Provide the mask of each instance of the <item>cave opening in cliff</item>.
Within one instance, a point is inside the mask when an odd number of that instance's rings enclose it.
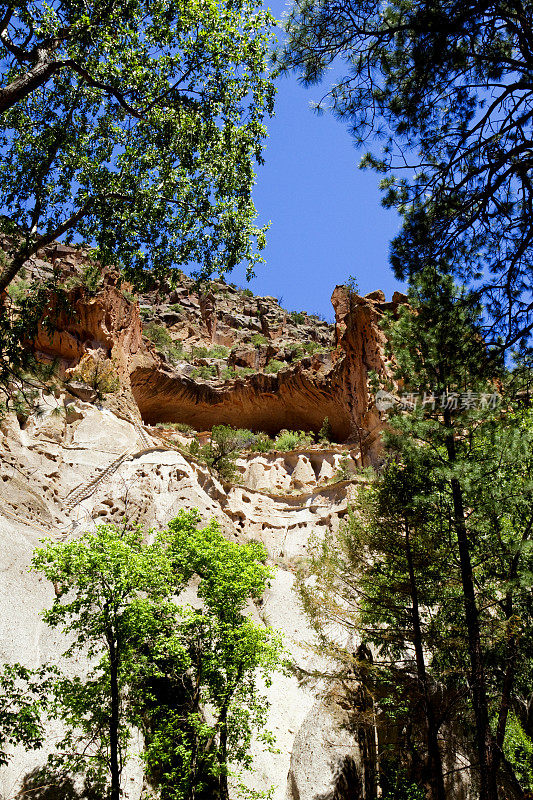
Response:
[[[212,387],[207,384],[179,381],[148,369],[137,369],[131,376],[132,391],[144,422],[150,425],[161,423],[184,423],[199,431],[211,430],[215,425],[224,424],[239,428],[246,428],[256,433],[263,432],[275,437],[283,429],[309,431],[317,435],[327,417],[331,427],[331,438],[333,443],[343,443],[353,437],[352,428],[346,409],[333,395],[314,391],[308,387],[289,387],[279,391],[265,390],[252,384],[223,389]]]

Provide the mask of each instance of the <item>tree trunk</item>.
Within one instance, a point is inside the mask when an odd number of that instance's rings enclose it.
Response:
[[[0,89],[0,114],[8,110],[47,82],[52,75],[59,71],[61,67],[61,62],[46,60],[46,54],[43,52],[38,62],[29,70],[25,73],[16,77],[11,83]]]
[[[472,701],[474,710],[480,787],[480,800],[498,800],[492,737],[489,721],[487,697],[480,637],[479,617],[476,600],[465,515],[462,486],[456,477],[452,477],[450,481],[453,501],[454,521],[458,545],[465,617],[467,629]],[[445,424],[451,430],[446,439],[447,454],[450,464],[456,463],[456,452],[449,412],[445,412]]]
[[[512,699],[512,691],[514,686],[515,672],[515,661],[518,650],[519,636],[519,631],[516,627],[510,634],[508,646],[507,667],[505,673],[497,725],[495,763],[498,763],[501,757],[507,721]],[[520,544],[512,559],[507,580],[509,587],[507,591],[504,605],[505,617],[508,625],[511,621],[514,613],[513,602],[513,592],[512,587],[518,576],[519,563],[525,545],[528,541],[533,527],[533,515],[529,520],[523,532]]]
[[[422,688],[427,730],[427,740],[432,796],[433,800],[445,800],[445,790],[441,755],[438,743],[438,727],[430,694],[429,683],[425,663],[422,641],[422,633],[419,610],[418,591],[414,569],[410,537],[409,523],[405,518],[405,533],[406,549],[412,604],[411,612],[413,628],[413,642],[415,651],[418,680]]]
[[[221,712],[219,720],[220,726],[220,736],[219,759],[221,767],[221,771],[219,783],[220,793],[220,800],[229,800],[229,795],[227,773],[227,709],[225,706]]]
[[[24,244],[14,255],[11,261],[6,264],[0,271],[0,294],[4,291],[27,261],[42,248],[52,243],[68,231],[74,228],[79,221],[88,213],[94,202],[94,198],[90,198],[85,201],[81,207],[59,225],[55,230],[48,234],[32,238],[29,233]]]
[[[29,256],[28,256],[25,251],[22,253],[18,253],[9,261],[5,265],[0,271],[0,294],[5,290],[23,267]]]
[[[111,787],[110,800],[120,800],[120,776],[119,753],[119,696],[118,673],[118,656],[114,640],[109,642],[110,672],[111,706],[109,729],[110,757]]]

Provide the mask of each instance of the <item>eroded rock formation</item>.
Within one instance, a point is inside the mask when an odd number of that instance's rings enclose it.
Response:
[[[136,368],[131,375],[132,390],[142,415],[146,422],[183,422],[205,430],[220,422],[274,434],[284,428],[319,431],[325,416],[330,421],[335,441],[355,441],[370,459],[375,453],[381,423],[368,387],[368,373],[372,370],[382,375],[388,373],[384,352],[384,337],[379,327],[379,319],[384,309],[396,308],[396,304],[385,303],[380,296],[363,298],[351,293],[344,287],[336,287],[332,299],[336,315],[336,347],[327,352],[303,358],[272,375],[260,371],[253,375],[226,382],[194,380],[167,366],[146,366]]]
[[[217,518],[227,536],[238,541],[263,541],[276,574],[261,603],[253,610],[256,620],[279,629],[299,666],[312,672],[317,658],[306,645],[313,638],[293,591],[295,568],[308,551],[310,539],[337,529],[361,480],[355,466],[378,456],[380,420],[368,388],[368,371],[387,372],[378,318],[386,308],[395,308],[378,292],[363,299],[338,286],[333,295],[336,327],[308,315],[288,315],[273,298],[255,298],[222,284],[200,293],[189,280],[170,292],[161,287],[135,301],[111,272],[93,293],[76,284],[66,291],[75,315],[57,314],[54,334],[41,330],[35,346],[39,358],[57,360],[65,379],[87,353],[99,353],[114,363],[121,382],[118,391],[96,398],[73,383],[41,398],[41,414],[22,421],[9,414],[0,425],[0,541],[5,558],[1,585],[1,658],[36,666],[48,660],[58,661],[66,642],[45,627],[38,613],[52,602],[53,590],[28,569],[33,549],[43,537],[71,538],[101,522],[122,522],[124,516],[145,526],[163,527],[183,508],[198,508],[203,519]],[[268,691],[270,728],[276,736],[278,753],[256,752],[250,786],[261,792],[274,785],[274,800],[357,800],[364,777],[359,746],[340,706],[326,705],[320,692],[300,684],[295,675],[278,675]],[[208,438],[211,426],[222,423],[275,433],[284,428],[318,430],[328,416],[336,443],[316,445],[285,453],[244,453],[237,462],[241,483],[226,484],[186,450],[190,435],[149,426],[164,421],[187,423]],[[17,753],[0,777],[0,798],[13,800],[46,757],[46,752]],[[49,251],[29,265],[34,274],[46,273],[61,258],[65,277],[78,280],[83,259],[76,250]],[[143,776],[137,767],[126,780],[126,800],[139,800]],[[169,335],[154,342],[142,334],[143,325],[159,325]],[[229,351],[194,352],[214,344]],[[66,670],[83,669],[84,665],[63,664]],[[206,379],[196,373],[199,367],[207,367]],[[337,476],[342,461],[344,479]]]
[[[203,431],[222,423],[274,434],[285,428],[318,432],[326,416],[331,424],[334,441],[356,443],[366,461],[376,458],[381,420],[369,391],[368,374],[371,370],[384,377],[388,369],[384,353],[385,338],[378,324],[384,310],[393,310],[406,298],[396,293],[390,304],[379,291],[362,298],[346,287],[336,286],[332,298],[336,321],[334,327],[312,315],[286,313],[272,297],[255,297],[227,285],[213,283],[208,291],[202,291],[189,279],[183,278],[183,285],[164,294],[160,288],[140,297],[140,304],[119,286],[118,275],[110,272],[96,292],[90,293],[78,286],[70,290],[67,301],[74,315],[59,314],[54,335],[43,328],[35,345],[40,358],[58,359],[63,372],[76,365],[87,351],[100,351],[113,360],[120,374],[122,391],[131,412],[130,389],[140,414],[146,423],[181,422]],[[66,278],[78,275],[83,258],[72,248],[62,263]],[[154,337],[154,327],[165,335],[171,346],[143,337],[143,329]],[[45,271],[52,266],[40,258],[32,270]],[[214,343],[220,350],[208,351]]]

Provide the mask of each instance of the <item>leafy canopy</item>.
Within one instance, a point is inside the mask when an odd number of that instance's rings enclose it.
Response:
[[[4,665],[0,671],[0,766],[5,766],[9,760],[9,747],[22,744],[26,750],[41,748],[44,740],[44,732],[42,717],[47,705],[47,692],[51,689],[52,671],[46,668],[31,670],[15,662],[11,665]]]
[[[168,543],[170,559],[178,570],[184,561],[199,579],[198,594],[203,606],[182,608],[174,632],[161,630],[158,648],[140,682],[144,718],[148,720],[146,761],[149,776],[161,785],[162,800],[188,800],[193,797],[228,798],[228,778],[232,774],[235,790],[238,784],[248,797],[259,797],[261,793],[242,787],[240,777],[243,771],[254,769],[250,749],[253,736],[269,749],[273,744],[272,736],[265,728],[268,704],[260,689],[271,684],[272,673],[280,668],[281,640],[275,632],[252,622],[247,608],[249,602],[261,596],[271,575],[270,568],[264,564],[267,552],[259,542],[242,545],[227,540],[214,521],[200,531],[196,513],[181,512],[161,538]]]
[[[229,2],[158,0],[98,0],[88,5],[77,0],[53,0],[48,4],[14,2],[5,5],[0,22],[0,66],[3,86],[0,90],[0,187],[3,230],[13,234],[8,264],[0,273],[0,289],[6,286],[27,257],[63,234],[95,244],[97,258],[123,267],[127,275],[141,284],[146,269],[159,276],[178,264],[194,264],[206,273],[228,270],[244,259],[250,271],[258,257],[252,242],[264,245],[264,231],[255,227],[251,190],[254,182],[253,161],[260,162],[265,116],[272,112],[274,91],[265,62],[274,19],[253,0]]]
[[[44,621],[52,627],[59,627],[71,636],[71,644],[64,654],[70,658],[81,652],[92,660],[85,676],[59,677],[55,689],[55,715],[65,721],[66,733],[52,759],[53,763],[83,774],[92,785],[104,786],[111,773],[111,800],[118,800],[121,773],[130,740],[130,726],[135,721],[127,691],[134,664],[135,643],[153,632],[155,615],[170,613],[169,596],[183,585],[186,574],[175,575],[161,547],[156,544],[145,545],[141,529],[121,530],[104,525],[74,541],[61,543],[49,542],[35,551],[32,563],[34,569],[43,573],[56,586],[56,597],[52,607],[43,613]]]

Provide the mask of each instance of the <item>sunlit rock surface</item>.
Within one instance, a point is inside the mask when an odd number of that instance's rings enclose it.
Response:
[[[328,484],[342,449],[250,455],[238,460],[244,478],[241,485],[222,484],[204,465],[165,444],[150,429],[78,399],[64,396],[43,398],[44,415],[30,419],[23,430],[12,414],[5,420],[0,431],[2,504],[0,508],[0,536],[3,554],[1,639],[2,659],[36,666],[49,660],[57,661],[65,645],[58,633],[49,630],[39,618],[39,612],[53,601],[53,588],[28,568],[33,549],[45,535],[59,541],[75,536],[101,522],[121,522],[124,516],[148,526],[162,527],[183,508],[198,508],[204,520],[217,518],[227,536],[239,541],[259,540],[265,543],[276,575],[257,610],[258,618],[282,631],[287,646],[303,666],[311,664],[314,657],[303,645],[311,637],[292,589],[296,563],[307,551],[309,538],[337,528],[346,513],[353,483]],[[268,693],[271,705],[270,727],[276,736],[279,754],[257,753],[256,771],[250,779],[256,790],[275,786],[275,799],[284,800],[295,738],[317,698],[310,689],[301,687],[295,677],[279,675]],[[18,753],[1,775],[0,790],[5,798],[12,797],[22,778],[43,762],[44,752]],[[127,798],[138,798],[141,784],[136,771],[127,782]],[[67,663],[67,670],[80,670],[84,665]]]

